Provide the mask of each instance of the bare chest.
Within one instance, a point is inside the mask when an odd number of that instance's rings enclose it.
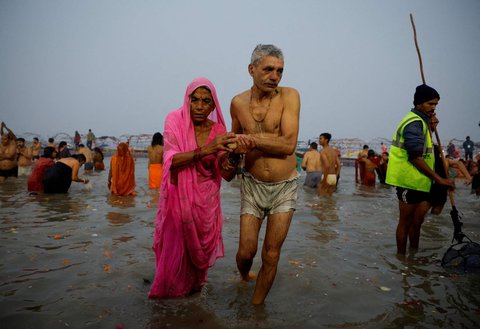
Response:
[[[4,146],[5,145],[0,145],[0,154],[5,155],[11,154],[15,154],[18,152],[16,152],[17,150],[16,145],[12,144],[11,144]]]
[[[269,133],[277,133],[280,131],[283,108],[282,106],[277,104],[276,106],[270,106],[270,108],[264,107],[253,107],[245,108],[240,118],[240,122],[244,133],[248,134]]]

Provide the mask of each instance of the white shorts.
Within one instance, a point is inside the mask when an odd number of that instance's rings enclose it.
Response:
[[[18,166],[18,176],[29,176],[31,173],[32,166],[28,166],[22,167],[23,166]]]
[[[337,176],[334,174],[328,174],[327,177],[326,181],[328,185],[332,186],[336,185],[337,181]]]

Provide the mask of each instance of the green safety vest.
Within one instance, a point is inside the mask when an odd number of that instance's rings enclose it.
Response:
[[[403,135],[405,126],[414,121],[422,121],[423,131],[425,139],[423,150],[423,158],[427,165],[433,170],[435,161],[433,151],[433,147],[431,134],[424,120],[418,115],[413,112],[409,112],[402,120],[398,126],[391,145],[386,177],[386,183],[391,185],[420,191],[429,192],[431,187],[432,179],[420,172],[408,159],[408,154],[404,147],[404,139]]]

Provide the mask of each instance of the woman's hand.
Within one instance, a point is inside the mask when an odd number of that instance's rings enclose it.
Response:
[[[235,134],[230,132],[228,133],[220,134],[216,136],[211,142],[204,146],[200,150],[200,156],[204,156],[222,151],[231,152],[234,145],[228,145],[237,143],[237,138]]]

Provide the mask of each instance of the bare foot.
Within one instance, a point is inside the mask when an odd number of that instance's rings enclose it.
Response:
[[[257,273],[256,273],[252,271],[250,271],[246,277],[242,276],[242,280],[245,281],[256,280],[257,276]]]
[[[242,276],[241,277],[240,285],[247,285],[249,281],[253,281],[256,280],[257,276],[257,273],[250,271],[246,277]]]

